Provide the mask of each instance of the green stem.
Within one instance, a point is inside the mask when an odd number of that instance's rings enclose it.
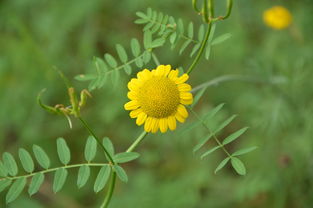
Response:
[[[110,178],[110,183],[107,194],[101,206],[101,208],[107,208],[109,204],[113,194],[115,188],[116,178],[116,173],[117,172],[113,171]],[[147,132],[143,131],[135,141],[127,150],[126,152],[130,152],[133,151],[144,138],[147,134]]]
[[[84,119],[81,118],[83,117],[78,117],[78,118],[82,123],[91,135],[94,137],[105,153],[105,154],[108,158],[110,163],[112,164],[116,164],[115,163],[113,159],[106,149],[103,145],[100,140],[91,129],[87,123]]]
[[[48,169],[36,172],[31,173],[27,175],[23,175],[19,176],[9,177],[1,178],[0,181],[8,179],[11,180],[13,180],[24,177],[27,178],[34,176],[36,174],[40,173],[45,174],[51,172],[53,172],[57,170],[62,168],[67,169],[80,167],[85,165],[88,166],[101,166],[108,165],[108,163],[83,163],[81,164],[77,164],[69,165],[53,168]]]
[[[208,26],[205,36],[205,37],[202,42],[201,44],[200,51],[199,49],[198,53],[193,62],[187,71],[187,74],[190,74],[200,59],[206,46],[209,36],[211,31],[212,23],[209,23]]]
[[[139,136],[131,145],[126,151],[127,152],[132,152],[138,145],[145,137],[148,133],[145,131],[143,131]]]
[[[112,171],[110,179],[110,183],[109,187],[108,192],[101,206],[101,208],[107,208],[109,204],[113,194],[115,188],[116,178],[116,172],[114,171]]]

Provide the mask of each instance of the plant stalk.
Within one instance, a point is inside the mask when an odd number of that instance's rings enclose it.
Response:
[[[189,68],[186,73],[189,74],[190,74],[200,59],[202,54],[203,54],[203,52],[205,48],[210,34],[212,26],[212,25],[211,21],[208,25],[207,31],[206,32],[205,37],[202,42],[200,49],[198,52],[196,57],[193,62]]]

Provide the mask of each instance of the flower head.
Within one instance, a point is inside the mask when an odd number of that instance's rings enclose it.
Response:
[[[163,133],[169,129],[174,131],[176,128],[176,120],[183,123],[188,116],[188,113],[184,105],[190,105],[193,101],[193,97],[190,91],[192,87],[184,82],[188,80],[189,77],[186,73],[179,77],[178,74],[178,70],[172,70],[170,65],[161,65],[151,71],[145,69],[137,73],[137,78],[133,78],[128,84],[129,91],[127,95],[131,101],[127,102],[124,106],[125,110],[130,110],[130,118],[136,118],[136,124],[140,126],[144,124],[145,131],[155,133],[159,130]]]
[[[266,25],[274,29],[280,30],[283,29],[287,28],[291,23],[292,19],[292,17],[289,11],[285,8],[281,6],[275,6],[271,8],[264,11],[263,15],[263,19]]]

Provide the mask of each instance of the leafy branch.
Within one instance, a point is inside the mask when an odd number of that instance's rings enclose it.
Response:
[[[94,184],[94,192],[99,192],[104,188],[112,172],[116,172],[117,176],[124,182],[127,182],[128,178],[124,169],[117,164],[128,162],[138,158],[140,154],[133,152],[126,152],[114,154],[114,150],[113,145],[107,137],[103,138],[103,144],[113,159],[115,164],[107,163],[98,163],[92,162],[95,158],[97,151],[97,142],[94,137],[90,136],[87,140],[85,147],[84,154],[86,162],[77,164],[70,164],[71,154],[70,150],[63,138],[57,138],[57,152],[60,162],[64,165],[52,168],[50,166],[50,158],[41,147],[37,145],[33,145],[33,156],[26,150],[22,148],[19,149],[19,158],[22,166],[26,174],[18,175],[19,169],[16,161],[12,155],[7,152],[3,153],[2,160],[0,163],[0,192],[4,191],[8,187],[9,189],[6,195],[6,202],[7,204],[15,200],[21,193],[24,189],[27,183],[27,179],[31,177],[28,189],[28,194],[31,196],[38,192],[45,179],[45,174],[54,173],[53,186],[52,188],[55,193],[60,191],[63,187],[66,181],[68,174],[68,169],[78,168],[77,181],[77,187],[82,188],[87,182],[90,176],[90,167],[101,167]],[[32,157],[34,157],[37,163],[43,170],[35,171],[35,162]]]
[[[244,127],[234,132],[228,136],[222,141],[217,137],[217,133],[221,131],[235,119],[236,115],[233,115],[222,122],[216,129],[212,131],[208,125],[208,121],[214,117],[222,108],[224,104],[220,104],[214,108],[201,118],[190,106],[189,110],[194,114],[198,121],[196,124],[201,124],[205,127],[208,132],[208,134],[200,140],[198,144],[193,148],[193,151],[196,152],[202,148],[212,137],[218,145],[202,153],[201,158],[202,159],[219,149],[223,150],[227,157],[219,164],[215,170],[215,174],[226,165],[230,160],[232,165],[238,174],[242,175],[246,175],[246,169],[242,161],[238,158],[236,156],[242,155],[254,150],[257,147],[252,147],[241,149],[233,153],[229,153],[229,151],[224,147],[228,144],[234,141],[240,137],[244,133],[245,133],[248,127]],[[193,126],[194,127],[197,125]]]
[[[152,32],[149,30],[144,33],[143,42],[143,46],[144,50],[142,51],[139,41],[135,38],[131,39],[130,45],[131,51],[134,58],[130,59],[127,54],[126,50],[122,45],[118,44],[116,46],[116,50],[121,63],[119,66],[117,60],[111,54],[107,53],[105,54],[103,59],[96,57],[94,58],[93,62],[97,73],[77,75],[75,78],[80,81],[90,81],[89,90],[94,90],[94,89],[103,87],[110,77],[113,84],[117,84],[120,76],[120,70],[123,69],[128,76],[132,73],[132,69],[131,65],[135,63],[137,67],[141,68],[145,64],[149,63],[151,59],[153,49],[157,48],[161,46],[165,43],[165,39],[160,37],[153,40]]]

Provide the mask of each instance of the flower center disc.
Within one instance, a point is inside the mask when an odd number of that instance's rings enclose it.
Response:
[[[176,112],[177,106],[179,105],[180,101],[179,91],[176,84],[173,81],[166,77],[152,77],[151,79],[146,81],[139,90],[138,97],[139,104],[140,104],[143,111],[149,116],[157,118],[161,118],[169,116]]]

